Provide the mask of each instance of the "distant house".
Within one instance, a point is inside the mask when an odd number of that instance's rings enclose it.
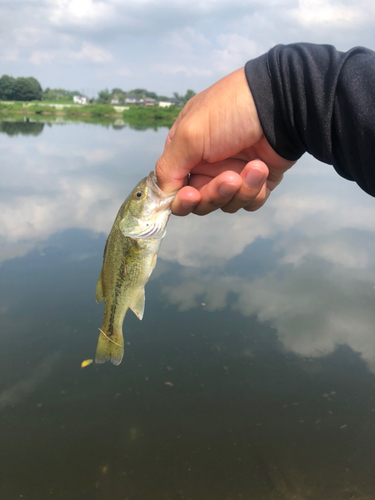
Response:
[[[147,106],[153,106],[155,104],[156,100],[154,98],[146,97],[144,100],[144,105]]]
[[[125,103],[128,104],[135,104],[139,103],[138,97],[136,95],[130,94],[125,97]]]
[[[173,103],[168,101],[160,101],[159,103],[159,107],[166,108],[167,108],[173,105]]]
[[[114,105],[118,105],[121,104],[121,103],[120,99],[116,97],[117,98],[113,98],[110,102],[110,104]]]
[[[81,95],[74,95],[73,98],[73,102],[78,104],[82,104],[84,105],[89,104],[89,98],[85,96]]]
[[[170,98],[172,99],[168,99],[168,101],[160,101],[159,103],[159,107],[165,107],[165,108],[169,107],[173,105],[179,106],[183,106],[183,103],[180,101],[174,98]]]
[[[170,102],[174,105],[179,106],[183,106],[184,103],[180,100],[175,98],[170,98],[169,101]]]

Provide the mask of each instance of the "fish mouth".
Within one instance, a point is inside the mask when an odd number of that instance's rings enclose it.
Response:
[[[177,194],[178,190],[168,194],[163,192],[157,184],[157,179],[156,175],[152,170],[146,180],[146,183],[149,189],[149,195],[152,200],[155,204],[155,210],[158,211],[166,209],[170,205]]]

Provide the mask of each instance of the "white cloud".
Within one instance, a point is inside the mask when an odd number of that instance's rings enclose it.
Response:
[[[151,65],[151,70],[156,73],[160,73],[168,75],[175,75],[181,73],[189,77],[194,76],[208,76],[212,75],[212,70],[203,69],[203,68],[187,66],[176,64],[161,63],[157,65],[155,64]]]
[[[348,5],[327,0],[299,0],[298,8],[290,10],[290,14],[295,20],[299,22],[302,27],[306,27],[314,29],[315,27],[334,29],[334,28],[343,29],[347,27],[353,28],[364,21],[364,12],[359,4]]]
[[[337,262],[328,271],[324,258],[316,259],[313,249],[297,270],[292,271],[287,267],[279,266],[276,274],[268,273],[259,278],[251,279],[221,274],[216,271],[211,273],[203,272],[193,269],[181,271],[181,283],[173,286],[163,286],[162,292],[170,303],[178,306],[179,310],[184,311],[199,307],[204,301],[206,310],[215,311],[228,307],[228,298],[231,294],[232,308],[247,316],[255,315],[260,323],[265,323],[275,329],[279,340],[287,351],[306,357],[320,357],[331,353],[340,345],[346,344],[361,355],[368,364],[370,369],[375,373],[375,338],[374,334],[375,312],[373,305],[375,298],[374,282],[375,275],[369,272],[370,266],[354,275],[349,269],[345,272]],[[367,261],[373,266],[375,262],[374,254],[370,254]],[[356,250],[356,244],[352,243],[352,252]]]
[[[89,0],[82,0],[78,1],[72,0],[50,0],[49,3],[50,7],[49,18],[49,22],[58,26],[67,25],[71,24],[81,26],[88,26],[92,27],[98,23],[107,21],[115,16],[115,11],[112,2],[104,2]]]
[[[124,77],[132,76],[133,74],[133,72],[129,69],[123,66],[120,67],[120,68],[116,70],[116,74],[119,76]]]
[[[54,59],[58,57],[58,53],[57,52],[45,51],[34,51],[30,56],[28,61],[34,65],[40,65],[52,62]]]
[[[30,56],[29,60],[32,64],[37,65],[48,64],[55,60],[59,60],[62,64],[73,61],[79,61],[97,64],[108,63],[112,62],[114,58],[112,53],[102,47],[90,43],[84,42],[79,50],[68,50],[34,51]]]
[[[222,34],[217,37],[217,42],[222,48],[213,52],[213,65],[218,72],[229,73],[243,66],[247,61],[260,55],[265,52],[265,49],[257,42],[244,36],[239,35],[235,33],[229,33],[225,34]]]
[[[14,49],[10,49],[0,54],[0,60],[6,62],[15,62],[19,61],[19,55],[20,53],[18,49],[16,48],[12,48]]]
[[[112,62],[114,58],[111,52],[96,45],[86,42],[84,42],[80,51],[76,53],[71,53],[68,57],[81,61],[88,61],[96,63],[105,63]]]
[[[15,0],[0,6],[0,52],[4,72],[18,76],[29,73],[38,78],[44,87],[91,88],[93,94],[104,86],[111,88],[121,85],[123,76],[129,88],[144,87],[169,96],[175,91],[183,94],[187,88],[202,90],[226,74],[243,65],[251,58],[263,53],[277,43],[289,43],[299,41],[336,44],[343,50],[355,45],[375,46],[372,23],[375,7],[370,0],[363,0],[354,4],[346,2],[317,0],[249,2],[242,0],[216,0],[193,3],[187,0],[179,0],[171,3],[164,0],[121,1],[117,0],[96,1],[92,0],[47,0],[33,3]],[[98,72],[95,66],[106,64],[106,72]],[[149,84],[151,71],[153,80]]]
[[[187,53],[191,53],[197,49],[201,50],[203,49],[212,47],[212,43],[204,36],[205,35],[192,27],[188,26],[182,30],[174,31],[168,31],[161,39],[161,45],[165,48],[167,47],[177,51],[181,54],[181,52]]]
[[[168,228],[167,239],[160,252],[161,258],[170,261],[175,261],[184,266],[203,268],[215,266],[221,266],[229,259],[242,253],[245,247],[253,243],[256,239],[269,236],[275,228],[272,215],[272,209],[265,209],[255,214],[250,214],[246,212],[240,212],[235,216],[219,212],[215,212],[205,217],[197,217],[191,216],[184,218],[171,218]]]

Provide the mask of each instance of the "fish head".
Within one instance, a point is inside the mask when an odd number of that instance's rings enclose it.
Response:
[[[158,187],[155,173],[151,172],[148,176],[140,181],[128,197],[124,204],[119,225],[121,232],[126,236],[135,239],[162,239],[165,235],[167,222],[171,213],[170,206],[178,191],[166,194]]]

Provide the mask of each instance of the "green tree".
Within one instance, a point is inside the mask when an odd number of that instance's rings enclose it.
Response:
[[[184,104],[186,104],[190,98],[191,99],[193,96],[197,95],[196,94],[193,90],[189,89],[184,96],[180,95],[176,92],[173,93],[175,99],[182,102]]]
[[[111,96],[111,95],[108,89],[105,89],[98,92],[98,98],[96,102],[99,104],[105,104],[109,103]]]
[[[147,91],[146,89],[137,88],[132,90],[131,90],[127,93],[129,94],[133,94],[137,96],[139,100],[141,98],[142,98],[146,95]]]
[[[145,94],[145,97],[156,99],[157,99],[157,94],[154,92],[145,91],[144,96]]]
[[[197,94],[192,90],[190,88],[186,93],[184,97],[183,98],[183,102],[185,103]]]
[[[0,79],[0,99],[6,100],[9,99],[20,101],[31,100],[39,100],[42,98],[43,94],[42,88],[39,82],[35,78],[31,77],[26,78],[20,77],[15,79],[4,74]]]
[[[7,75],[3,75],[0,79],[0,99],[3,100],[13,100],[14,98],[14,84],[15,80],[14,78]]]
[[[38,80],[33,77],[27,77],[29,78],[25,78],[26,88],[26,94],[25,92],[26,98],[23,100],[41,100],[43,95],[43,90]]]
[[[111,93],[113,94],[111,95],[123,95],[126,93],[120,88],[113,88]]]

